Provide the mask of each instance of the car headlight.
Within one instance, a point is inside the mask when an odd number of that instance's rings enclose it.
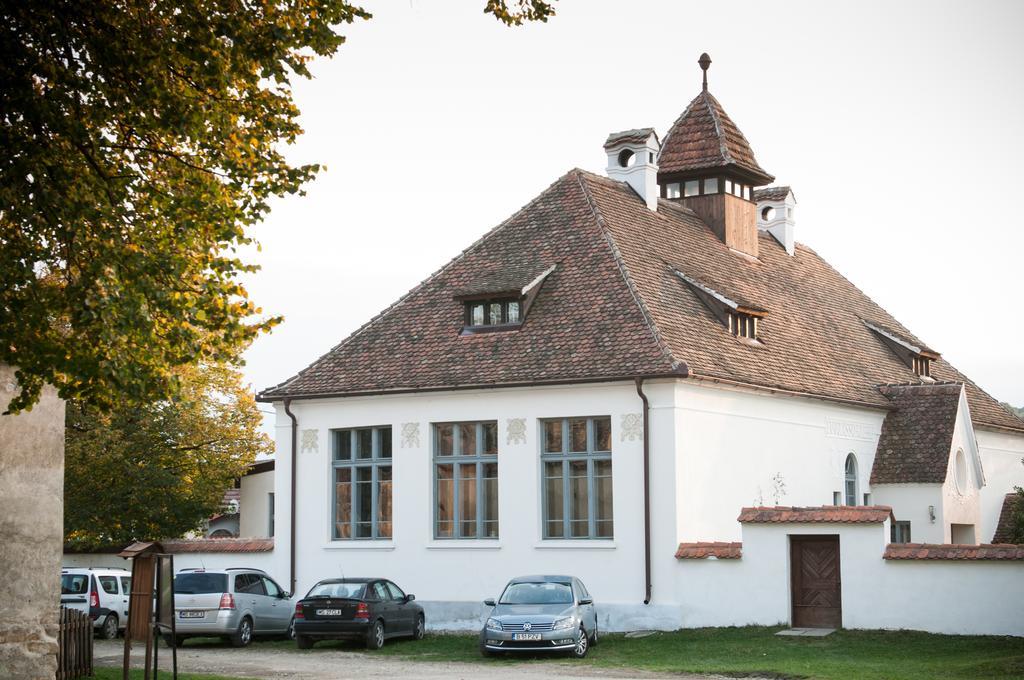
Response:
[[[575,621],[573,617],[567,617],[556,620],[553,624],[552,630],[562,630],[571,629],[575,628]]]
[[[501,623],[497,620],[493,618],[488,618],[485,626],[487,630],[495,631],[499,631],[499,632],[503,630]]]

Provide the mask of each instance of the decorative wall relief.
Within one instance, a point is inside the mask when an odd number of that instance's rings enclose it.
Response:
[[[318,430],[314,429],[306,429],[301,432],[300,452],[317,452],[319,448],[319,441]]]
[[[641,414],[623,414],[621,418],[621,441],[630,441],[641,440],[643,436],[643,420]]]
[[[526,418],[511,418],[506,420],[507,426],[507,445],[526,444]]]
[[[403,423],[401,427],[401,448],[420,448],[420,422],[411,422],[409,423]]]

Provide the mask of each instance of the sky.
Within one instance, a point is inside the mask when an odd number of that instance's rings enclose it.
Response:
[[[796,240],[810,246],[935,350],[998,399],[1024,406],[1024,316],[1019,311],[1024,233],[1024,125],[1024,2],[702,2],[638,0],[560,0],[550,22],[509,29],[482,13],[484,0],[409,0],[363,3],[375,17],[342,30],[348,39],[333,58],[315,61],[312,79],[294,83],[305,135],[286,152],[291,162],[327,165],[305,194],[276,200],[269,218],[251,232],[262,247],[247,258],[263,268],[244,282],[265,314],[284,315],[283,323],[248,349],[244,374],[257,391],[293,376],[574,167],[603,173],[607,162],[601,145],[610,132],[649,125],[663,135],[702,86],[698,55],[710,53],[709,89],[748,138],[762,167],[796,192]]]

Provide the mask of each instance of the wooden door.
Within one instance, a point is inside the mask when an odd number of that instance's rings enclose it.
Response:
[[[842,622],[841,605],[840,545],[838,536],[791,536],[792,627],[839,628]]]

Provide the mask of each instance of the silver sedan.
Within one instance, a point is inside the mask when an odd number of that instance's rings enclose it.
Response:
[[[481,633],[480,644],[481,653],[485,656],[500,652],[570,652],[576,659],[585,657],[591,646],[598,643],[598,630],[596,610],[592,598],[581,581],[573,576],[544,575],[518,577],[509,581],[497,603],[492,599],[485,600],[485,604],[493,608]]]

